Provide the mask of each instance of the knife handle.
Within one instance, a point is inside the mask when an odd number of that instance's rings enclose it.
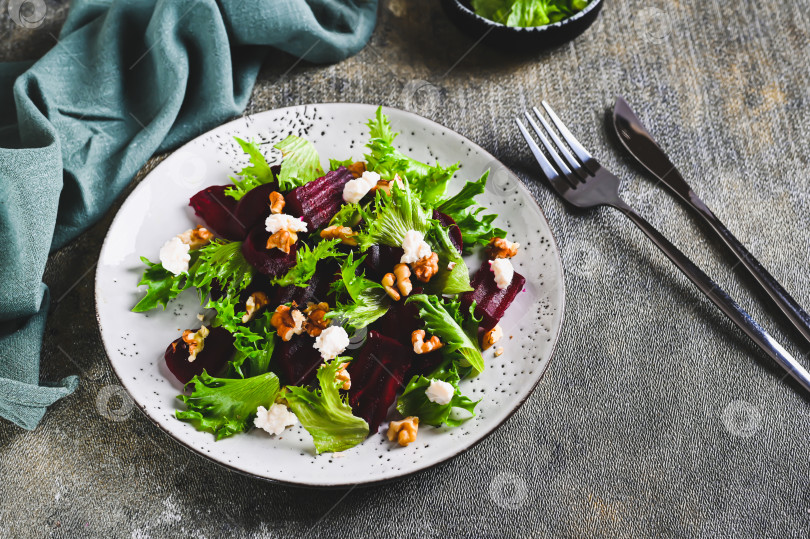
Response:
[[[741,307],[704,272],[648,222],[624,202],[619,202],[613,205],[634,222],[679,269],[733,322],[749,336],[764,352],[776,362],[806,390],[810,393],[810,373]]]
[[[810,316],[798,303],[746,248],[727,228],[711,210],[690,190],[688,202],[711,226],[775,303],[801,333],[808,342],[810,342]]]

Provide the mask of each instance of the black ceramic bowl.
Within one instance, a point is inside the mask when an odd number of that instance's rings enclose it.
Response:
[[[513,51],[522,51],[537,50],[557,46],[575,38],[585,31],[595,21],[602,6],[604,0],[592,0],[585,9],[566,19],[544,26],[520,28],[507,26],[476,15],[472,9],[470,0],[442,0],[443,7],[451,20],[465,33],[475,40],[481,40],[491,46]]]

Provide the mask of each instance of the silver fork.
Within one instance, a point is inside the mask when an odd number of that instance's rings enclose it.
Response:
[[[609,206],[617,209],[633,221],[678,268],[724,313],[806,390],[810,392],[810,374],[770,335],[720,287],[648,222],[622,200],[619,194],[620,180],[599,164],[571,133],[547,103],[543,101],[543,106],[568,147],[562,141],[537,108],[532,108],[543,129],[536,122],[529,113],[523,113],[553,162],[551,163],[520,120],[516,120],[519,129],[552,187],[564,200],[579,208],[591,208],[599,206]]]

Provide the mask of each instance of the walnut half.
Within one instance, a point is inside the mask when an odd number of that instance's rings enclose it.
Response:
[[[209,230],[199,225],[196,228],[187,230],[177,236],[181,241],[183,243],[189,245],[191,250],[198,249],[210,243],[214,236]]]
[[[247,323],[265,306],[269,303],[269,301],[265,293],[260,291],[256,291],[247,298],[245,308],[246,306],[246,311],[242,318],[242,323]]]
[[[394,421],[390,422],[387,434],[389,441],[396,441],[403,447],[408,445],[416,440],[418,430],[419,418],[415,416],[410,416],[400,421]]]
[[[437,253],[433,252],[430,255],[422,258],[413,263],[413,272],[418,280],[425,283],[429,282],[432,277],[438,272],[438,257]]]
[[[306,331],[310,336],[315,337],[319,336],[330,324],[330,320],[324,318],[329,310],[329,305],[325,301],[317,304],[313,303],[309,303],[307,308],[303,311],[307,318],[304,327]]]
[[[269,203],[270,209],[272,214],[281,214],[286,204],[285,200],[283,196],[280,192],[274,191],[269,194]]]
[[[190,363],[195,361],[197,356],[204,348],[204,340],[209,334],[209,330],[206,326],[202,326],[196,332],[190,329],[185,330],[182,335],[182,339],[188,346],[189,352],[189,356],[188,360]]]
[[[303,324],[306,318],[305,315],[298,310],[286,305],[279,305],[276,309],[271,318],[271,324],[275,327],[280,338],[284,341],[289,341],[293,335],[300,335],[303,331]]]
[[[496,237],[491,239],[487,247],[487,251],[490,259],[507,258],[511,258],[517,255],[520,244],[511,242],[503,238]]]
[[[355,236],[358,234],[349,227],[345,226],[334,225],[326,228],[320,232],[320,236],[325,239],[340,239],[341,243],[352,246],[357,246],[358,244]]]
[[[270,236],[267,241],[266,246],[267,249],[277,248],[289,255],[291,247],[297,240],[297,235],[295,232],[291,232],[287,230],[279,230]]]
[[[429,340],[424,341],[426,334],[424,330],[420,329],[412,332],[412,342],[415,354],[425,354],[441,348],[443,344],[437,336],[432,336]]]
[[[361,177],[366,170],[366,163],[361,161],[357,161],[359,162],[355,162],[347,167],[348,170],[352,175],[355,179]]]

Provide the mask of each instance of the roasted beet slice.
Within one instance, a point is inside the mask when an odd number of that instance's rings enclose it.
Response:
[[[196,215],[204,221],[207,227],[214,231],[218,236],[230,240],[238,241],[244,239],[247,229],[235,218],[237,201],[231,197],[225,194],[225,189],[233,186],[225,185],[219,185],[205,188],[191,197],[189,205],[194,209]]]
[[[274,277],[285,273],[296,264],[297,243],[291,246],[289,255],[276,248],[267,249],[266,244],[270,235],[264,228],[263,223],[254,227],[247,236],[242,246],[242,252],[248,262],[261,273],[270,277]]]
[[[450,240],[459,253],[461,253],[463,248],[463,241],[460,229],[453,218],[448,215],[434,209],[432,218],[440,222],[442,226],[448,230]]]
[[[418,314],[418,304],[398,302],[393,304],[387,313],[375,323],[375,329],[384,336],[394,339],[408,348],[411,361],[411,367],[406,376],[406,381],[415,375],[426,375],[432,372],[443,363],[444,357],[440,350],[425,354],[417,354],[408,345],[411,341],[411,336],[414,330],[421,329],[424,325]],[[419,289],[411,293],[421,293]]]
[[[205,339],[203,350],[199,352],[193,362],[189,362],[189,348],[182,338],[178,338],[169,345],[163,355],[168,368],[181,383],[187,383],[196,375],[200,374],[205,370],[208,374],[215,376],[221,371],[234,354],[233,344],[234,340],[232,335],[226,330],[220,327],[214,328],[209,327],[210,333]]]
[[[402,248],[374,244],[365,253],[366,257],[362,265],[366,268],[366,277],[373,280],[379,281],[386,273],[391,272],[394,266],[399,263],[404,252]]]
[[[278,341],[273,354],[275,367],[274,371],[280,374],[282,385],[299,385],[311,383],[315,378],[317,369],[323,362],[320,352],[313,347],[315,339],[306,334],[293,336],[289,342]]]
[[[406,376],[411,362],[408,349],[398,342],[371,329],[364,346],[357,357],[350,364],[348,368],[352,381],[349,393],[349,402],[355,414],[369,423],[370,433],[376,433],[381,423],[385,418],[391,405],[395,402],[397,393],[407,383]]]
[[[286,304],[295,301],[297,305],[304,307],[310,302],[326,302],[333,306],[334,304],[330,296],[330,286],[339,267],[338,263],[333,259],[319,261],[315,274],[311,278],[307,287],[301,287],[293,285],[278,288],[275,293],[273,299],[273,305]]]
[[[238,202],[235,209],[235,217],[247,230],[251,230],[256,226],[264,222],[267,217],[270,213],[269,206],[269,196],[271,192],[278,191],[278,184],[274,182],[273,183],[261,185],[252,189],[245,194]]]
[[[481,329],[487,331],[496,325],[519,292],[523,290],[525,278],[515,271],[511,284],[504,290],[498,288],[494,278],[494,272],[490,269],[489,260],[484,260],[481,266],[470,283],[474,290],[461,295],[460,299],[463,312],[467,313],[472,301],[476,301],[475,315],[482,318]]]
[[[302,217],[307,224],[309,232],[327,225],[343,204],[343,189],[346,183],[354,178],[346,168],[341,166],[337,170],[328,172],[325,176],[291,190],[286,196],[286,213],[298,217]]]

